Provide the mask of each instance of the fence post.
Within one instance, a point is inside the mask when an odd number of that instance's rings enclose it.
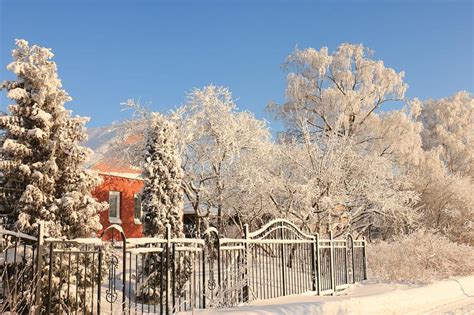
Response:
[[[222,288],[221,277],[221,261],[220,242],[220,237],[218,233],[218,231],[216,231],[216,238],[217,256],[217,272],[218,284],[218,288]]]
[[[330,267],[331,283],[331,287],[334,295],[335,289],[335,285],[334,266],[334,246],[333,233],[331,230],[329,234],[330,240]]]
[[[97,302],[97,314],[100,315],[101,311],[101,294],[102,286],[101,288],[102,272],[102,260],[103,256],[102,247],[103,246],[99,247],[98,260],[98,278],[97,297],[98,295]]]
[[[42,254],[44,242],[44,226],[43,222],[39,222],[39,229],[37,242],[37,246],[36,269],[37,278],[36,282],[35,305],[35,314],[40,314],[41,312],[41,292],[42,284],[41,286],[42,270],[42,262],[43,257]]]
[[[249,227],[248,224],[244,224],[244,268],[243,279],[242,279],[244,283],[243,292],[243,302],[248,302],[249,300],[249,291],[248,270],[249,263],[248,250],[249,231]]]
[[[172,291],[171,290],[171,281],[170,279],[171,275],[170,264],[171,238],[171,227],[169,223],[167,223],[166,226],[166,241],[167,239],[166,248],[166,314],[170,314],[170,295]]]
[[[321,287],[321,271],[320,258],[319,239],[319,233],[316,233],[315,238],[316,236],[316,243],[315,241],[316,247],[316,273],[317,271],[316,277],[317,291],[317,295],[320,295]]]
[[[316,263],[316,250],[317,246],[316,244],[318,240],[317,237],[317,233],[314,237],[314,239],[311,248],[311,255],[312,265],[311,263],[312,269],[312,291],[316,291],[317,290],[316,277],[316,272],[317,274],[316,268],[317,270]]]
[[[206,242],[204,248],[203,246],[202,255],[202,298],[203,300],[202,301],[203,309],[206,309],[206,262],[205,264],[206,258],[207,244]]]
[[[52,305],[51,297],[52,291],[52,279],[53,259],[53,242],[50,242],[49,255],[49,261],[48,280],[48,297],[47,314],[51,314],[51,303]]]
[[[367,270],[366,253],[366,239],[364,235],[363,240],[363,268],[364,276],[363,280],[367,280]]]
[[[124,234],[122,232],[121,234],[123,243],[123,254],[122,252],[123,258],[122,256],[123,272],[122,291],[123,296],[122,297],[122,311],[125,315],[126,305],[126,244],[127,242]]]
[[[354,247],[354,240],[352,234],[348,234],[347,238],[350,239],[351,258],[351,263],[352,279],[352,283],[355,283],[355,264]],[[348,244],[349,246],[349,243]]]
[[[282,267],[282,271],[281,269],[282,275],[282,282],[283,296],[287,295],[286,294],[286,282],[285,267],[285,263],[283,245],[285,244],[280,244],[280,252]],[[280,239],[283,240],[283,223],[281,223],[280,232]]]
[[[348,252],[349,244],[348,235],[346,236],[345,245],[345,253],[344,257],[345,269],[345,283],[348,284],[350,283],[349,278],[349,273],[348,256]]]

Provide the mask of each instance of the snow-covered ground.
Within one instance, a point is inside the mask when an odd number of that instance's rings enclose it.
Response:
[[[427,285],[414,285],[390,283],[373,283],[369,282],[353,286],[335,296],[315,296],[313,292],[302,295],[287,296],[270,300],[253,301],[250,305],[237,308],[195,311],[194,313],[201,315],[232,314],[260,315],[269,314],[402,314],[474,314],[474,276],[471,276],[438,282]]]

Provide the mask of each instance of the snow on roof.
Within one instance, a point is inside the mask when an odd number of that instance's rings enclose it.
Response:
[[[142,172],[140,167],[131,165],[127,160],[113,154],[111,148],[115,145],[118,140],[118,134],[117,130],[120,129],[120,126],[107,126],[109,127],[95,128],[88,129],[89,139],[84,145],[92,149],[94,153],[93,155],[87,163],[87,166],[91,169],[96,170],[99,174],[126,178],[135,179],[142,179],[141,174]],[[143,135],[130,135],[123,141],[127,144],[133,144],[143,139]]]
[[[118,159],[108,157],[104,157],[89,168],[96,170],[99,174],[120,177],[132,179],[137,179],[141,180],[143,179],[141,175],[142,173],[141,168],[133,166]]]

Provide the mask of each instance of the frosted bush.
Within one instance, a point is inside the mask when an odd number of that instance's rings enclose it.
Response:
[[[396,281],[427,282],[444,279],[453,276],[461,276],[474,274],[474,247],[455,243],[443,236],[424,230],[420,230],[408,235],[400,236],[394,240],[369,244],[367,253],[369,274],[369,279],[374,279],[384,281]]]

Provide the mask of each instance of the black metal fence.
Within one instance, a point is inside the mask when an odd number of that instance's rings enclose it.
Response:
[[[0,228],[0,249],[1,253],[0,260],[0,313],[3,314],[9,312],[12,314],[26,314],[30,313],[34,310],[34,306],[40,304],[39,295],[36,284],[38,283],[40,266],[38,264],[41,260],[38,255],[41,250],[41,246],[38,238],[24,234],[10,231]]]
[[[209,228],[202,239],[171,238],[169,229],[165,238],[140,238],[126,239],[120,226],[111,226],[102,234],[117,233],[121,241],[104,242],[101,238],[66,240],[43,239],[41,231],[38,238],[5,230],[0,230],[3,239],[0,284],[1,312],[59,314],[80,313],[89,314],[144,313],[167,314],[196,309],[230,307],[258,299],[266,299],[311,291],[318,295],[329,294],[345,288],[350,284],[366,279],[366,267],[365,240],[356,240],[350,235],[342,239],[320,239],[318,235],[307,235],[288,220],[273,220],[257,231],[251,232],[245,227],[244,237],[239,239],[221,238],[216,229]]]

